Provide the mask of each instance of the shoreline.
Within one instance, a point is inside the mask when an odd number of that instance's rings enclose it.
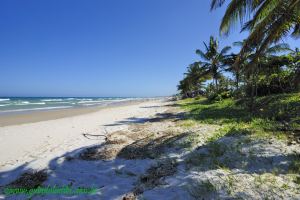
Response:
[[[59,186],[63,187],[67,185],[73,189],[81,187],[96,189],[96,193],[74,196],[70,194],[52,193],[35,194],[32,199],[56,199],[60,198],[101,199],[124,199],[128,200],[144,198],[149,199],[229,199],[236,198],[263,199],[267,196],[282,199],[299,199],[298,169],[294,167],[298,162],[299,144],[289,144],[286,139],[278,137],[272,133],[263,136],[250,127],[251,133],[235,130],[234,135],[231,128],[226,130],[227,124],[218,124],[222,119],[218,113],[227,116],[216,104],[221,105],[220,101],[209,105],[206,101],[190,99],[178,102],[164,101],[162,99],[109,108],[83,115],[28,124],[14,126],[0,127],[0,150],[6,153],[0,155],[0,187],[27,187],[29,181],[43,188]],[[215,116],[209,116],[216,121],[205,123],[193,115],[206,115],[207,109],[211,109]],[[16,199],[24,194],[2,195],[0,190],[0,199]],[[232,120],[239,120],[241,115],[236,115]],[[236,111],[234,106],[228,111]]]
[[[86,147],[92,145],[99,144],[104,141],[105,137],[97,138],[90,138],[85,136],[85,134],[94,135],[103,135],[115,131],[125,129],[131,123],[142,121],[166,110],[164,106],[167,102],[163,99],[135,101],[107,106],[102,108],[96,107],[95,108],[75,110],[75,109],[33,113],[16,118],[12,121],[22,120],[25,123],[0,127],[0,152],[6,152],[0,155],[0,174],[4,171],[9,170],[23,166],[32,167],[36,169],[42,168],[48,165],[49,161],[53,158],[75,149]],[[34,123],[29,123],[29,121],[37,121]],[[19,175],[16,171],[13,175]],[[8,124],[10,119],[6,119]]]
[[[60,109],[46,110],[32,111],[22,112],[18,112],[0,115],[0,127],[10,126],[31,123],[46,121],[81,115],[87,114],[99,111],[105,109],[116,107],[120,107],[124,106],[137,104],[153,100],[155,101],[155,99],[140,99],[138,100],[132,100],[116,102],[111,103],[107,105],[102,105],[83,107],[76,107]],[[159,99],[156,100],[163,100],[163,98]]]

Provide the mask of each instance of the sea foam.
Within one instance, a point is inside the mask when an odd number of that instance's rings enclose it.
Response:
[[[30,111],[42,110],[46,110],[59,109],[70,108],[73,106],[58,106],[56,107],[50,107],[36,108],[20,109],[9,110],[1,111],[0,112],[1,113],[15,112]]]
[[[41,101],[47,102],[56,101],[62,101],[64,99],[42,99]]]

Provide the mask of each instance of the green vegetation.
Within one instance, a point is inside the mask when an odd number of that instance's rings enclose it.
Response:
[[[288,44],[283,43],[279,43],[283,37],[291,35],[297,39],[300,35],[300,0],[274,0],[270,1],[266,0],[256,1],[233,0],[229,1],[223,0],[212,0],[211,5],[211,11],[220,7],[226,2],[229,3],[226,11],[220,26],[220,33],[227,35],[234,26],[239,22],[241,23],[241,31],[248,31],[249,36],[242,41],[234,42],[233,46],[241,48],[239,53],[230,52],[231,46],[221,48],[217,39],[211,36],[208,44],[204,43],[204,51],[197,49],[196,54],[200,55],[201,59],[190,65],[183,79],[179,82],[178,89],[183,98],[194,97],[200,95],[205,95],[210,100],[220,100],[232,97],[239,99],[249,99],[247,106],[253,113],[259,104],[259,102],[255,102],[255,97],[268,96],[274,94],[278,94],[299,92],[300,86],[300,53],[299,48],[290,49]]]
[[[205,53],[200,50],[196,50],[197,54],[201,55],[201,60],[193,63],[188,68],[183,80],[179,82],[178,89],[183,98],[194,97],[201,95],[205,95],[210,100],[220,100],[232,97],[239,99],[251,99],[248,103],[249,108],[253,111],[259,103],[254,101],[256,96],[266,96],[274,94],[290,93],[299,91],[300,79],[300,53],[299,49],[291,50],[288,45],[284,43],[270,46],[260,58],[253,67],[253,58],[256,51],[254,48],[248,55],[244,62],[237,67],[235,63],[238,57],[239,56],[233,53],[227,55],[225,54],[230,48],[226,47],[219,51],[217,40],[211,37],[209,46],[205,45],[206,51]],[[280,54],[280,53],[289,52],[286,54]],[[240,45],[244,44],[240,41]],[[231,73],[231,77],[227,75]]]
[[[197,145],[201,140],[201,139],[198,134],[193,133],[189,133],[184,137],[182,142],[177,144],[178,143],[174,143],[171,145],[176,146],[174,145],[178,146],[177,145],[181,147],[182,148],[189,149],[189,150],[193,149],[193,147]]]
[[[211,0],[211,11],[229,2],[220,26],[220,33],[227,35],[236,24],[240,22],[242,31],[246,31],[250,34],[242,41],[233,42],[232,46],[238,47],[239,52],[230,52],[231,46],[221,48],[216,37],[211,36],[208,43],[204,42],[204,48],[196,50],[196,54],[200,56],[200,59],[192,62],[178,85],[179,96],[183,99],[178,103],[186,110],[185,121],[181,123],[182,127],[191,128],[199,123],[217,125],[221,127],[214,133],[206,137],[204,142],[186,156],[185,161],[188,170],[195,170],[200,173],[222,169],[225,173],[225,188],[230,197],[238,198],[242,192],[235,193],[239,176],[233,175],[231,169],[238,169],[247,174],[251,174],[247,183],[251,182],[255,185],[257,193],[265,199],[282,198],[281,194],[276,194],[275,190],[292,190],[296,188],[294,183],[300,184],[300,168],[299,155],[288,154],[284,151],[290,149],[285,144],[295,144],[296,141],[300,142],[300,48],[291,49],[287,43],[280,43],[284,37],[291,35],[296,38],[300,36],[300,0],[294,0]],[[218,199],[212,197],[217,194],[215,185],[208,180],[201,180],[192,185],[189,191],[191,195],[197,199]],[[197,142],[196,136],[191,136],[187,141],[186,145]],[[278,187],[283,178],[292,176],[293,184],[286,180]],[[277,163],[276,159],[281,159],[282,163]],[[277,149],[283,155],[277,155]],[[288,176],[283,175],[284,171]],[[250,179],[254,176],[254,180]]]
[[[224,0],[212,0],[211,7],[212,10],[222,6],[226,2],[230,2],[226,10],[220,26],[220,33],[224,35],[228,34],[233,27],[239,22],[241,25],[241,31],[249,31],[249,36],[245,41],[239,54],[239,59],[237,60],[237,64],[241,63],[254,45],[256,49],[252,63],[255,65],[259,58],[271,44],[279,42],[284,37],[290,34],[296,38],[300,36],[300,12],[299,14],[300,6],[300,0],[262,0],[258,1],[254,0],[232,0],[228,1]]]
[[[229,175],[225,178],[226,180],[227,192],[229,195],[233,195],[235,186],[236,181],[237,182],[234,177],[235,176]]]
[[[293,93],[287,94],[272,95],[264,97],[260,97],[255,100],[258,105],[253,113],[247,110],[248,99],[240,100],[235,100],[231,98],[220,101],[216,101],[210,102],[207,98],[189,99],[182,100],[179,104],[189,113],[186,116],[187,120],[209,124],[216,124],[223,125],[221,129],[214,136],[209,139],[210,142],[214,141],[226,135],[246,134],[259,137],[265,137],[274,136],[280,139],[286,139],[285,134],[290,133],[294,130],[299,128],[300,112],[300,97],[299,93]]]

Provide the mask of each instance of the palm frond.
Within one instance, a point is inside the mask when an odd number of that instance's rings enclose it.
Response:
[[[269,55],[278,53],[282,52],[291,51],[290,46],[286,43],[280,43],[282,44],[278,44],[271,47],[266,50],[266,54],[270,54]]]
[[[220,54],[220,55],[224,56],[230,49],[231,51],[231,47],[229,46],[224,47],[221,51]]]
[[[200,56],[201,58],[205,60],[209,60],[209,59],[205,53],[199,49],[197,49],[196,52],[196,54]]]
[[[237,42],[233,42],[233,46],[240,47],[242,47],[244,45],[244,41],[235,41]]]
[[[213,10],[217,8],[222,6],[225,2],[225,0],[212,0],[211,5],[211,10]]]
[[[223,34],[227,35],[232,28],[239,22],[243,24],[245,20],[250,18],[251,14],[257,7],[262,0],[232,0],[228,6],[220,26],[220,30],[221,34]]]
[[[292,31],[292,36],[297,39],[300,38],[300,23],[299,23],[295,25],[294,28],[293,33]]]

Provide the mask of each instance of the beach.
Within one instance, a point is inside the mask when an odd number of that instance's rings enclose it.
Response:
[[[0,61],[1,71],[0,98],[0,200],[55,200],[59,199],[86,200],[227,200],[231,199],[256,200],[300,200],[300,11],[300,0],[254,1],[231,0],[191,1],[81,1],[22,1],[1,1]]]
[[[40,169],[46,167],[49,161],[54,158],[72,150],[91,145],[100,143],[104,141],[104,137],[87,139],[83,134],[92,134],[90,135],[105,134],[117,130],[124,129],[130,121],[142,120],[164,110],[161,106],[165,100],[150,100],[148,101],[133,101],[114,106],[104,107],[95,107],[79,109],[72,109],[38,112],[27,114],[22,114],[15,116],[0,116],[0,123],[1,124],[0,131],[0,150],[1,154],[0,159],[0,171],[10,170],[27,163],[29,168]],[[18,172],[13,175],[17,176]]]
[[[17,125],[37,122],[51,120],[79,115],[95,112],[100,110],[115,107],[113,108],[131,105],[144,102],[150,100],[148,99],[126,100],[107,103],[104,104],[102,101],[94,105],[90,106],[73,107],[67,108],[62,108],[56,107],[53,109],[47,109],[47,107],[42,110],[33,110],[38,108],[33,108],[28,111],[10,112],[6,112],[0,113],[0,127],[12,125]],[[52,108],[54,107],[49,107]]]
[[[35,200],[74,199],[101,199],[118,200],[155,199],[182,199],[186,200],[199,199],[229,199],[233,197],[240,199],[264,199],[268,196],[277,199],[300,199],[297,170],[298,165],[297,156],[300,152],[299,144],[283,136],[263,135],[256,129],[252,129],[253,133],[239,132],[227,125],[218,124],[219,116],[228,116],[226,112],[215,105],[221,102],[209,106],[205,99],[191,99],[176,101],[170,101],[165,98],[161,99],[138,101],[134,101],[118,105],[78,111],[64,110],[51,111],[55,113],[47,115],[50,111],[30,113],[36,115],[42,114],[44,121],[28,123],[24,121],[7,126],[0,127],[0,199],[26,199],[30,197]],[[80,188],[84,188],[92,193],[75,192]],[[61,112],[66,113],[65,116],[57,115]],[[18,191],[10,194],[6,191]],[[73,116],[71,112],[77,112]],[[209,119],[213,121],[203,121]]]

